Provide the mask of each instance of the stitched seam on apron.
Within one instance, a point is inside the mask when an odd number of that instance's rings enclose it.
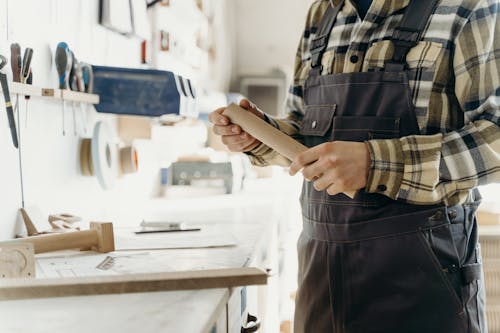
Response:
[[[362,238],[354,240],[332,240],[320,239],[310,235],[307,231],[303,232],[311,239],[316,241],[337,244],[350,244],[374,240],[389,238],[393,238],[405,235],[421,233],[423,231],[431,230],[437,228],[444,226],[442,225],[436,226],[424,228],[412,231],[399,232],[386,235],[369,237],[367,238]]]
[[[454,301],[462,311],[458,312],[458,314],[463,314],[464,310],[463,304],[453,288],[451,284],[442,271],[441,266],[434,253],[425,239],[421,231],[417,235],[420,242],[422,246],[432,262],[434,267],[438,272],[441,279],[443,283],[454,300]]]
[[[332,281],[330,271],[331,260],[330,259],[330,244],[328,244],[327,247],[327,273],[328,281],[329,297],[330,301],[329,302],[330,308],[330,312],[331,328],[335,328],[334,314],[333,303],[332,289],[330,281]]]

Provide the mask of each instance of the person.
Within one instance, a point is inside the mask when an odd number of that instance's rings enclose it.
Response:
[[[301,197],[303,228],[297,244],[299,264],[294,333],[339,332],[359,333],[378,332],[418,333],[487,332],[485,317],[485,294],[475,213],[480,202],[477,186],[500,181],[500,1],[495,0],[374,0],[366,7],[366,1],[345,0],[317,0],[311,6],[296,57],[295,74],[287,103],[288,115],[283,120],[269,117],[248,101],[243,99],[241,106],[309,147],[293,161],[288,160],[246,133],[222,114],[224,108],[213,111],[209,117],[215,131],[231,151],[246,153],[254,165],[288,165],[292,175],[302,170],[304,181]],[[357,190],[353,200],[342,193]]]

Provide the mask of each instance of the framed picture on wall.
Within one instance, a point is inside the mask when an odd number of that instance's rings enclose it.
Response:
[[[131,5],[130,1],[116,0],[100,0],[99,13],[99,23],[105,27],[116,32],[123,34],[133,34],[133,29],[132,14]]]

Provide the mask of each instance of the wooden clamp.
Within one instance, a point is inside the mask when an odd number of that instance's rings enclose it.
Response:
[[[223,115],[228,117],[232,123],[239,125],[243,130],[274,150],[289,159],[293,161],[297,155],[307,150],[308,148],[255,115],[233,103],[229,105],[223,113]],[[356,191],[343,193],[352,199],[355,197]]]
[[[59,234],[50,234],[18,239],[5,242],[5,244],[26,243],[33,243],[35,254],[75,248],[84,249],[89,249],[103,253],[111,252],[115,250],[113,227],[112,223],[107,223],[91,222],[89,230],[70,232]],[[0,246],[3,244],[0,241]]]

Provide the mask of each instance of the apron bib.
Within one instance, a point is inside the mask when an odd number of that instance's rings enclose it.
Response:
[[[342,194],[331,196],[325,191],[315,191],[312,182],[304,181],[301,197],[303,228],[297,246],[299,261],[298,288],[296,302],[294,333],[334,332],[339,333],[390,333],[423,332],[438,333],[487,332],[485,320],[484,290],[475,216],[478,202],[453,207],[412,205],[393,200],[380,194],[367,193],[360,189],[353,200]],[[413,0],[409,5],[400,26],[393,35],[394,55],[383,71],[341,74],[321,75],[321,60],[337,15],[344,3],[328,9],[322,21],[316,39],[311,43],[312,67],[305,85],[305,113],[300,132],[308,148],[329,141],[364,141],[374,139],[391,139],[420,133],[414,110],[406,67],[406,55],[418,41],[427,21],[435,8],[436,0]]]

